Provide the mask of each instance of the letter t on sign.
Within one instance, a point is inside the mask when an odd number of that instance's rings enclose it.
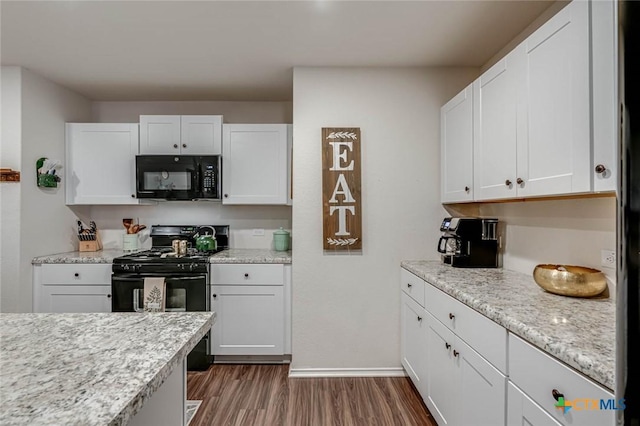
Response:
[[[358,250],[362,248],[361,175],[360,128],[322,128],[322,182],[323,188],[323,249],[328,250]]]

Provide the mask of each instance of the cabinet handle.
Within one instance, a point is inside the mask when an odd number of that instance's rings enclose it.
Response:
[[[213,294],[212,296],[214,299],[217,298],[217,294]]]
[[[422,321],[422,317],[419,317],[418,315],[417,319],[420,323]]]
[[[186,144],[182,144],[182,145],[183,148],[187,148],[187,145]]]
[[[107,298],[111,298],[113,296],[111,294],[107,294]]]
[[[227,198],[228,198],[228,194],[224,194],[224,197]]]
[[[131,194],[131,197],[134,198],[135,198],[135,194]]]
[[[446,342],[445,343],[445,347],[446,349],[450,349],[451,347],[451,345]]]
[[[412,284],[408,283],[407,282],[407,287],[410,288],[412,287]]]
[[[452,320],[455,318],[455,315],[451,313],[449,313],[449,319]]]
[[[178,148],[178,144],[174,144],[173,146],[176,150]]]
[[[75,272],[77,273],[74,273],[74,277],[78,278],[79,277],[79,273]]]
[[[459,354],[460,353],[456,350],[454,350],[453,353],[454,357],[457,357]]]
[[[599,164],[595,166],[595,172],[599,174],[601,174],[605,172],[606,171],[606,167],[604,165],[600,164]]]
[[[552,391],[552,395],[555,400],[558,401],[560,397],[564,398],[564,395],[557,390],[558,389],[553,389]]]
[[[512,183],[508,178],[505,182],[505,185],[509,187],[513,184]]]
[[[517,183],[518,185],[522,185],[524,182],[524,180],[520,178],[517,178],[516,184]]]
[[[249,274],[247,273],[244,274],[245,279],[248,278],[249,278]]]
[[[470,187],[466,186],[465,186],[464,190],[466,191],[464,192],[469,192],[470,191]]]

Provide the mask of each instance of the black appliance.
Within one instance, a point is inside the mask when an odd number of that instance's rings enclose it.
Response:
[[[145,277],[164,277],[166,285],[166,311],[209,311],[209,255],[228,248],[229,226],[210,226],[216,231],[217,249],[212,252],[202,253],[195,250],[195,239],[198,234],[200,226],[171,225],[154,225],[151,229],[152,248],[149,250],[137,252],[113,259],[111,286],[112,290],[112,312],[142,312],[144,283]],[[211,363],[211,355],[209,351],[210,332],[206,334],[187,357],[187,369],[192,370],[205,370]],[[187,255],[176,256],[172,247],[173,240],[188,240]]]
[[[438,252],[442,254],[442,259],[445,264],[449,264],[455,267],[468,268],[495,268],[499,266],[498,250],[497,219],[463,218],[448,217],[443,220],[440,229],[443,233],[438,242]]]
[[[136,160],[136,194],[138,198],[162,199],[167,200],[194,200],[201,199],[220,200],[220,176],[221,160],[220,156],[163,155],[137,155]]]
[[[619,85],[622,89],[621,94],[621,110],[622,128],[620,144],[620,168],[618,192],[618,206],[617,236],[618,246],[616,342],[616,401],[624,398],[626,408],[618,413],[617,424],[640,425],[640,350],[638,344],[640,340],[640,78],[640,66],[638,60],[640,56],[640,3],[632,1],[620,1],[619,6],[619,21],[621,25],[621,37],[619,45]]]

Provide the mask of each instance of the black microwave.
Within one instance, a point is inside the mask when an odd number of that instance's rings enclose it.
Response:
[[[213,200],[220,200],[220,179],[221,157],[216,155],[208,156],[178,155],[137,155],[136,160],[136,194],[138,198],[173,200],[196,200],[200,199]]]

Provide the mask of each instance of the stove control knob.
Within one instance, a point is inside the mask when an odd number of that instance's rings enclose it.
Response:
[[[194,264],[190,264],[189,266],[189,270],[192,271],[193,271],[193,270],[195,266]]]
[[[122,267],[123,270],[129,270],[129,266],[128,264],[124,264]]]

